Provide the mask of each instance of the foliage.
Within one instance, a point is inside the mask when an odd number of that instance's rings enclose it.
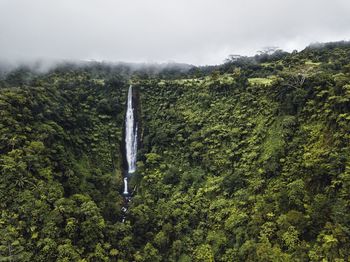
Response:
[[[144,210],[140,225],[141,213],[133,213],[131,222],[138,236],[135,240],[135,246],[144,246],[149,243],[158,250],[164,261],[254,261],[345,261],[349,259],[349,212],[350,202],[348,189],[350,156],[349,139],[349,93],[350,73],[346,66],[350,64],[350,49],[347,45],[334,48],[309,48],[299,53],[286,54],[266,61],[249,60],[239,57],[201,77],[191,76],[185,79],[169,80],[148,79],[139,81],[144,125],[143,149],[140,158],[140,171],[142,178],[130,210]],[[344,67],[335,66],[340,62]]]
[[[300,52],[286,53],[276,49],[273,53],[264,52],[252,58],[232,56],[224,65],[207,67],[165,68],[159,71],[152,67],[132,71],[129,66],[93,63],[86,65],[61,65],[46,73],[36,73],[27,68],[20,68],[4,76],[0,83],[0,207],[0,261],[349,261],[350,254],[350,48],[348,43],[332,43],[321,46],[311,46]],[[129,83],[133,83],[140,96],[140,146],[137,172],[130,183],[136,190],[129,204],[124,224],[121,208],[125,203],[122,197],[122,156],[121,150],[126,92]]]
[[[107,261],[115,256],[115,251],[119,246],[118,242],[126,234],[122,229],[120,209],[123,201],[118,192],[121,188],[121,159],[119,148],[122,133],[125,90],[125,80],[121,77],[116,78],[108,77],[101,79],[92,78],[92,73],[63,70],[54,72],[28,78],[29,73],[18,71],[9,75],[1,82],[0,103],[1,118],[0,125],[0,164],[1,206],[0,229],[0,253],[1,261],[75,261],[85,258],[89,258],[94,261]],[[113,232],[119,232],[120,236],[111,236]],[[25,75],[26,81],[21,80]]]

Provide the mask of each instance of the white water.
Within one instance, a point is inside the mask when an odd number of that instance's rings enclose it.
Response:
[[[134,115],[134,111],[132,95],[132,86],[130,85],[128,92],[127,109],[126,113],[125,126],[125,141],[126,157],[128,168],[128,175],[134,173],[136,170],[136,166],[137,144],[137,126]],[[129,194],[128,189],[128,188],[127,184],[128,180],[126,176],[124,179],[124,194]]]
[[[123,194],[128,194],[128,184],[127,177],[124,177],[124,190]]]

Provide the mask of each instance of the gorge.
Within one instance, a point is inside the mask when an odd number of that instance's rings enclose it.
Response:
[[[310,47],[300,52],[235,58],[222,65],[210,67],[198,67],[184,71],[174,69],[156,72],[127,70],[117,66],[95,63],[84,66],[63,65],[41,75],[24,68],[5,74],[0,81],[0,261],[73,261],[202,262],[223,261],[347,261],[350,257],[350,130],[350,43],[335,43],[315,48]]]

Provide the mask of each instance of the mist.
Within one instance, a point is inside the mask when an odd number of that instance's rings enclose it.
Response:
[[[344,40],[350,40],[350,2],[346,0],[311,0],[307,1],[295,0],[280,1],[276,0],[238,0],[234,1],[224,0],[181,0],[177,1],[163,0],[151,0],[147,1],[137,0],[126,1],[114,0],[64,0],[58,1],[36,0],[28,1],[22,0],[0,0],[0,59],[2,63],[13,64],[38,60],[45,61],[47,68],[52,61],[72,60],[77,61],[105,61],[114,62],[121,61],[135,63],[155,63],[174,62],[198,65],[221,64],[229,54],[253,55],[259,50],[269,46],[277,46],[285,51],[299,50],[311,43]]]

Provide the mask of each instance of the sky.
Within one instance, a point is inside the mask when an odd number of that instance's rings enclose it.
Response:
[[[344,40],[350,40],[350,0],[344,0],[0,0],[0,62],[44,59],[91,60],[115,62],[119,61],[156,63],[171,62],[188,63],[196,65],[221,64],[230,54],[251,55],[267,47],[275,46],[287,51],[300,50],[311,43]]]

